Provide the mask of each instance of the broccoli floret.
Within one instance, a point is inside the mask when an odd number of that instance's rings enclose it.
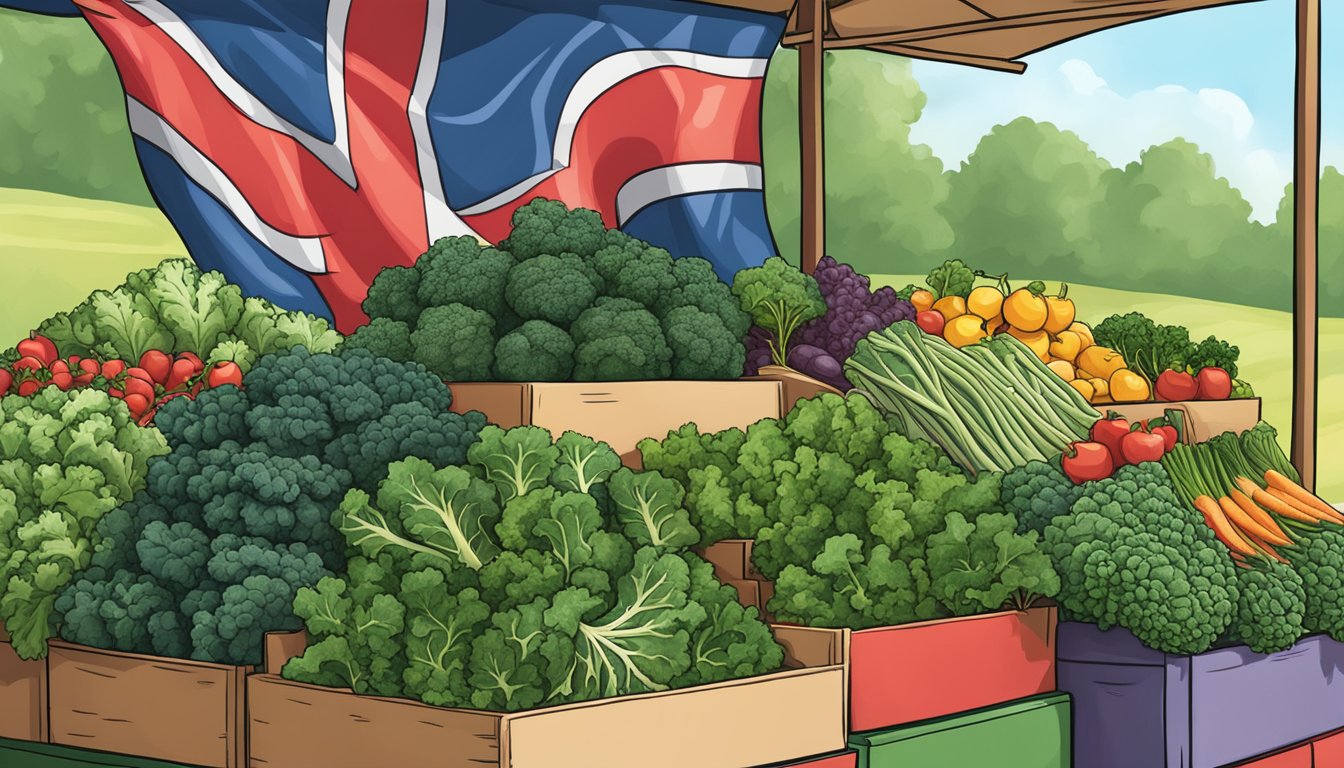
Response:
[[[500,246],[520,261],[531,259],[543,254],[558,255],[569,252],[587,260],[607,243],[607,230],[599,213],[586,209],[569,210],[562,202],[538,198],[515,210],[512,219],[512,229],[508,238]]]
[[[263,659],[263,639],[266,632],[295,630],[302,627],[302,622],[294,615],[292,604],[299,587],[312,585],[294,584],[280,578],[260,574],[246,577],[240,584],[233,584],[224,590],[218,607],[212,612],[198,611],[192,618],[191,640],[194,648],[191,658],[210,662],[247,665],[259,665]]]
[[[1072,482],[1063,472],[1057,460],[1047,461],[1034,461],[1007,472],[1003,477],[1001,486],[1002,500],[1005,508],[1017,515],[1019,534],[1031,530],[1042,532],[1055,516],[1069,513],[1074,503],[1082,493],[1082,487]]]
[[[472,236],[440,238],[417,262],[416,267],[421,273],[417,299],[423,307],[427,308],[458,303],[487,313],[494,317],[500,317],[505,311],[504,289],[507,275],[515,263],[513,256],[497,249],[481,246]]]
[[[1236,379],[1238,372],[1237,361],[1239,357],[1239,348],[1217,338],[1211,335],[1194,346],[1186,364],[1189,368],[1197,371],[1205,367],[1215,367],[1224,369],[1232,379]]]
[[[655,308],[678,288],[677,280],[673,272],[673,259],[666,250],[635,241],[637,245],[622,250],[624,257],[617,268],[611,269],[615,262],[605,263],[606,271],[600,271],[605,288],[605,295],[630,299],[647,308]]]
[[[1237,567],[1237,613],[1229,632],[1230,639],[1248,646],[1257,653],[1270,653],[1290,648],[1304,633],[1304,617],[1306,610],[1306,596],[1302,578],[1291,566],[1266,558],[1258,558],[1246,567]]]
[[[495,371],[497,379],[503,381],[567,381],[573,371],[575,345],[569,334],[553,324],[540,320],[529,320],[500,339],[495,350]]]
[[[975,274],[960,258],[947,261],[931,270],[926,277],[926,283],[938,298],[953,296],[967,297],[973,288],[975,279]]]
[[[146,525],[140,538],[134,545],[144,571],[161,582],[195,584],[203,577],[210,554],[210,541],[209,536],[192,524],[184,521],[169,524],[161,521],[155,521]]]
[[[420,273],[416,268],[408,266],[395,266],[382,269],[374,278],[370,285],[367,296],[361,305],[365,314],[371,318],[387,318],[414,325],[423,307],[418,298],[420,279]]]
[[[682,306],[694,306],[705,312],[716,315],[734,338],[741,340],[751,327],[751,318],[741,308],[729,285],[719,279],[709,261],[696,257],[681,257],[673,262],[673,274],[678,287],[660,300],[654,310],[664,318],[672,309]]]
[[[656,316],[629,299],[603,298],[579,317],[570,330],[576,345],[574,378],[578,381],[606,381],[663,379],[671,375],[671,353]]]
[[[663,329],[668,345],[672,351],[672,377],[679,379],[733,379],[742,373],[746,352],[741,340],[725,328],[718,317],[690,305],[671,310],[663,319]]]
[[[1285,547],[1282,554],[1291,560],[1302,580],[1306,603],[1303,625],[1308,633],[1327,633],[1335,640],[1344,641],[1344,534],[1338,526],[1329,525],[1305,536],[1293,547]]]
[[[354,486],[371,492],[383,477],[389,463],[413,456],[427,460],[437,466],[459,465],[465,462],[467,449],[478,439],[478,434],[485,424],[485,415],[475,410],[464,415],[433,409],[421,403],[396,404],[385,415],[364,424],[328,444],[324,450],[324,458],[334,466],[349,471]]]
[[[485,381],[489,379],[493,361],[495,343],[493,318],[487,313],[458,303],[425,309],[411,338],[416,360],[446,381]]]
[[[505,290],[506,302],[522,320],[542,320],[566,328],[586,309],[592,305],[598,294],[597,280],[593,271],[576,256],[568,254],[558,256],[543,254],[518,264],[510,270]]]
[[[247,425],[244,417],[250,401],[248,391],[234,387],[219,387],[202,391],[192,400],[180,397],[170,400],[155,413],[154,422],[167,441],[178,450],[185,446],[203,447],[219,445],[226,441],[244,440],[247,436]]]
[[[182,657],[190,649],[187,634],[181,621],[175,621],[177,605],[172,593],[150,576],[122,570],[110,573],[94,567],[67,587],[56,601],[55,610],[62,617],[61,636],[68,641],[99,648]]]
[[[411,342],[411,327],[404,322],[384,317],[374,318],[370,323],[356,329],[355,333],[347,338],[344,345],[346,349],[357,348],[366,349],[379,356],[401,361],[413,360],[413,348]]]
[[[1069,619],[1094,623],[1102,629],[1121,625],[1149,647],[1168,653],[1185,655],[1205,652],[1227,629],[1235,616],[1237,595],[1235,566],[1208,526],[1177,500],[1165,470],[1156,462],[1121,468],[1113,478],[1087,484],[1069,514],[1055,517],[1045,530],[1046,548],[1062,581],[1058,600]]]

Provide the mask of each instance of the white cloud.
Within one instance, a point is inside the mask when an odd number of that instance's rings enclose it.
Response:
[[[1075,132],[1112,165],[1120,166],[1136,160],[1142,150],[1179,136],[1191,141],[1214,158],[1217,171],[1242,192],[1261,221],[1272,221],[1284,188],[1291,177],[1291,154],[1266,143],[1256,130],[1256,119],[1244,99],[1229,90],[1206,88],[1195,91],[1177,84],[1164,84],[1128,95],[1117,93],[1088,62],[1074,58],[1053,69],[1029,70],[1025,76],[977,75],[961,78],[950,76],[945,65],[916,64],[915,73],[928,93],[928,106],[912,132],[912,140],[929,145],[952,168],[967,157],[983,135],[995,126],[1024,115]]]

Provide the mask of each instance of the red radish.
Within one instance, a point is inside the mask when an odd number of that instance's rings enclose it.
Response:
[[[21,371],[25,370],[38,371],[46,368],[46,364],[40,359],[30,356],[24,356],[14,363],[12,367],[13,371]]]
[[[1174,426],[1166,425],[1152,429],[1153,434],[1159,435],[1163,439],[1164,445],[1164,454],[1171,451],[1178,441],[1178,433]]]
[[[126,377],[138,379],[153,386],[156,383],[151,374],[143,368],[137,367],[130,367],[125,369]]]
[[[243,380],[241,369],[233,362],[220,362],[211,368],[207,378],[209,386],[212,388],[228,384],[241,388]]]
[[[93,378],[99,374],[100,370],[100,366],[96,360],[86,358],[79,361],[78,366],[79,374],[75,375],[74,380],[77,385],[85,386],[91,383]]]
[[[1233,386],[1231,378],[1226,370],[1215,367],[1207,367],[1200,370],[1196,378],[1198,386],[1197,398],[1201,400],[1222,400],[1230,398]]]
[[[73,384],[73,378],[68,371],[53,373],[48,383],[56,386],[63,391],[68,391]]]
[[[1126,464],[1121,447],[1122,439],[1130,432],[1130,425],[1126,420],[1119,418],[1114,419],[1102,419],[1093,424],[1090,435],[1092,441],[1102,444],[1108,449],[1117,468]]]
[[[918,313],[916,317],[916,323],[926,334],[941,336],[945,326],[946,321],[943,315],[939,312],[932,310],[927,310]]]
[[[32,332],[30,337],[19,342],[15,347],[20,355],[33,357],[41,361],[45,368],[59,359],[59,354],[54,343],[45,337]]]
[[[70,370],[69,365],[65,360],[57,360],[48,368],[53,373],[69,373]]]
[[[148,410],[136,420],[137,425],[143,427],[148,426],[152,421],[157,411]]]
[[[171,371],[164,386],[167,390],[172,391],[182,388],[189,380],[199,374],[202,369],[197,367],[197,363],[180,357],[172,363]]]
[[[187,392],[173,392],[159,398],[154,407],[156,411],[171,400],[181,397],[191,397]]]
[[[0,397],[8,393],[13,383],[13,376],[11,372],[4,369],[0,369]]]
[[[123,399],[131,414],[136,417],[141,416],[148,408],[150,401],[140,394],[129,394]]]
[[[1122,441],[1122,451],[1125,461],[1130,464],[1160,461],[1165,451],[1165,442],[1162,436],[1151,432],[1133,431],[1126,435]]]
[[[1061,461],[1062,471],[1076,484],[1106,479],[1114,473],[1115,465],[1111,453],[1105,445],[1097,442],[1074,442],[1067,448]]]
[[[1188,373],[1174,370],[1168,370],[1161,373],[1156,382],[1155,391],[1158,401],[1173,402],[1193,400],[1197,397],[1198,387],[1195,377]]]
[[[115,387],[110,387],[107,391],[109,396],[120,399],[124,398],[124,394],[125,394],[123,390]]]
[[[121,360],[110,360],[101,364],[101,373],[103,377],[110,380],[118,377],[125,371],[127,367],[125,362]]]
[[[147,371],[150,375],[153,381],[161,385],[166,383],[172,368],[172,359],[167,353],[157,350],[148,350],[139,358],[139,367]]]
[[[42,385],[42,383],[32,379],[21,382],[18,386],[17,394],[25,397],[30,396],[36,392]]]
[[[125,399],[129,402],[131,397],[138,395],[147,402],[152,402],[155,398],[155,393],[154,386],[150,383],[140,378],[128,376],[125,381],[123,388],[125,392]]]
[[[205,365],[197,355],[188,351],[186,352],[182,352],[177,355],[176,360],[184,360],[190,362],[198,373],[204,370]]]

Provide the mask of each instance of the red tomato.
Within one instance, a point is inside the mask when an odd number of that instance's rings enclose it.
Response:
[[[30,356],[41,361],[43,368],[59,360],[59,354],[53,342],[46,338],[33,332],[30,337],[19,342],[15,347],[21,356]]]
[[[1165,442],[1163,436],[1149,432],[1135,431],[1125,436],[1122,441],[1122,451],[1126,462],[1132,464],[1160,461],[1165,451]]]
[[[916,323],[925,333],[937,336],[941,336],[946,322],[944,317],[940,312],[933,310],[926,310],[917,314],[916,319]]]
[[[1109,478],[1114,472],[1115,464],[1110,451],[1105,445],[1097,442],[1074,442],[1066,450],[1061,461],[1062,471],[1076,484]]]
[[[1126,463],[1121,447],[1121,443],[1124,437],[1130,433],[1130,425],[1126,420],[1118,418],[1116,419],[1103,419],[1094,423],[1090,435],[1092,440],[1107,447],[1117,467],[1122,466]]]
[[[8,393],[13,383],[13,376],[11,372],[4,369],[0,369],[0,397]]]
[[[172,358],[166,353],[159,350],[148,350],[139,358],[139,367],[147,372],[155,383],[162,385],[166,384],[172,367]]]
[[[1230,397],[1233,386],[1231,378],[1225,369],[1214,367],[1207,367],[1200,370],[1196,378],[1198,387],[1197,398],[1201,400],[1224,400]]]
[[[213,366],[207,378],[208,385],[212,388],[228,384],[241,388],[243,380],[241,369],[233,362],[221,362]]]

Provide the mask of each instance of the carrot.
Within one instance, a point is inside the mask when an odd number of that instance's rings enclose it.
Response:
[[[1202,495],[1194,500],[1194,505],[1204,516],[1206,522],[1218,538],[1233,552],[1253,556],[1259,553],[1237,531],[1222,512],[1217,502],[1207,495]]]
[[[1264,490],[1256,489],[1251,495],[1254,502],[1274,513],[1293,520],[1306,523],[1317,524],[1321,522],[1320,518],[1302,511]]]
[[[1242,531],[1255,538],[1277,544],[1291,544],[1291,541],[1270,531],[1242,510],[1237,504],[1227,497],[1222,497],[1219,501],[1220,507],[1229,520]]]
[[[1301,503],[1314,509],[1337,521],[1344,522],[1344,517],[1339,511],[1328,505],[1318,497],[1311,493],[1301,486],[1293,482],[1283,475],[1271,469],[1266,471],[1265,479],[1271,489],[1278,489],[1295,498]]]
[[[1247,541],[1254,547],[1260,550],[1266,555],[1286,565],[1289,561],[1278,553],[1270,544],[1249,534],[1246,534]]]
[[[1344,524],[1344,517],[1337,515],[1331,515],[1318,508],[1305,504],[1287,492],[1276,488],[1268,488],[1267,493],[1304,514],[1312,515],[1316,520],[1338,524]]]
[[[1253,481],[1243,476],[1238,476],[1235,481],[1239,488],[1248,496],[1253,497],[1256,490],[1264,490],[1261,486]]]
[[[1230,492],[1231,500],[1244,512],[1267,530],[1283,538],[1285,543],[1291,542],[1286,532],[1274,521],[1273,517],[1257,505],[1245,494],[1237,489]]]

